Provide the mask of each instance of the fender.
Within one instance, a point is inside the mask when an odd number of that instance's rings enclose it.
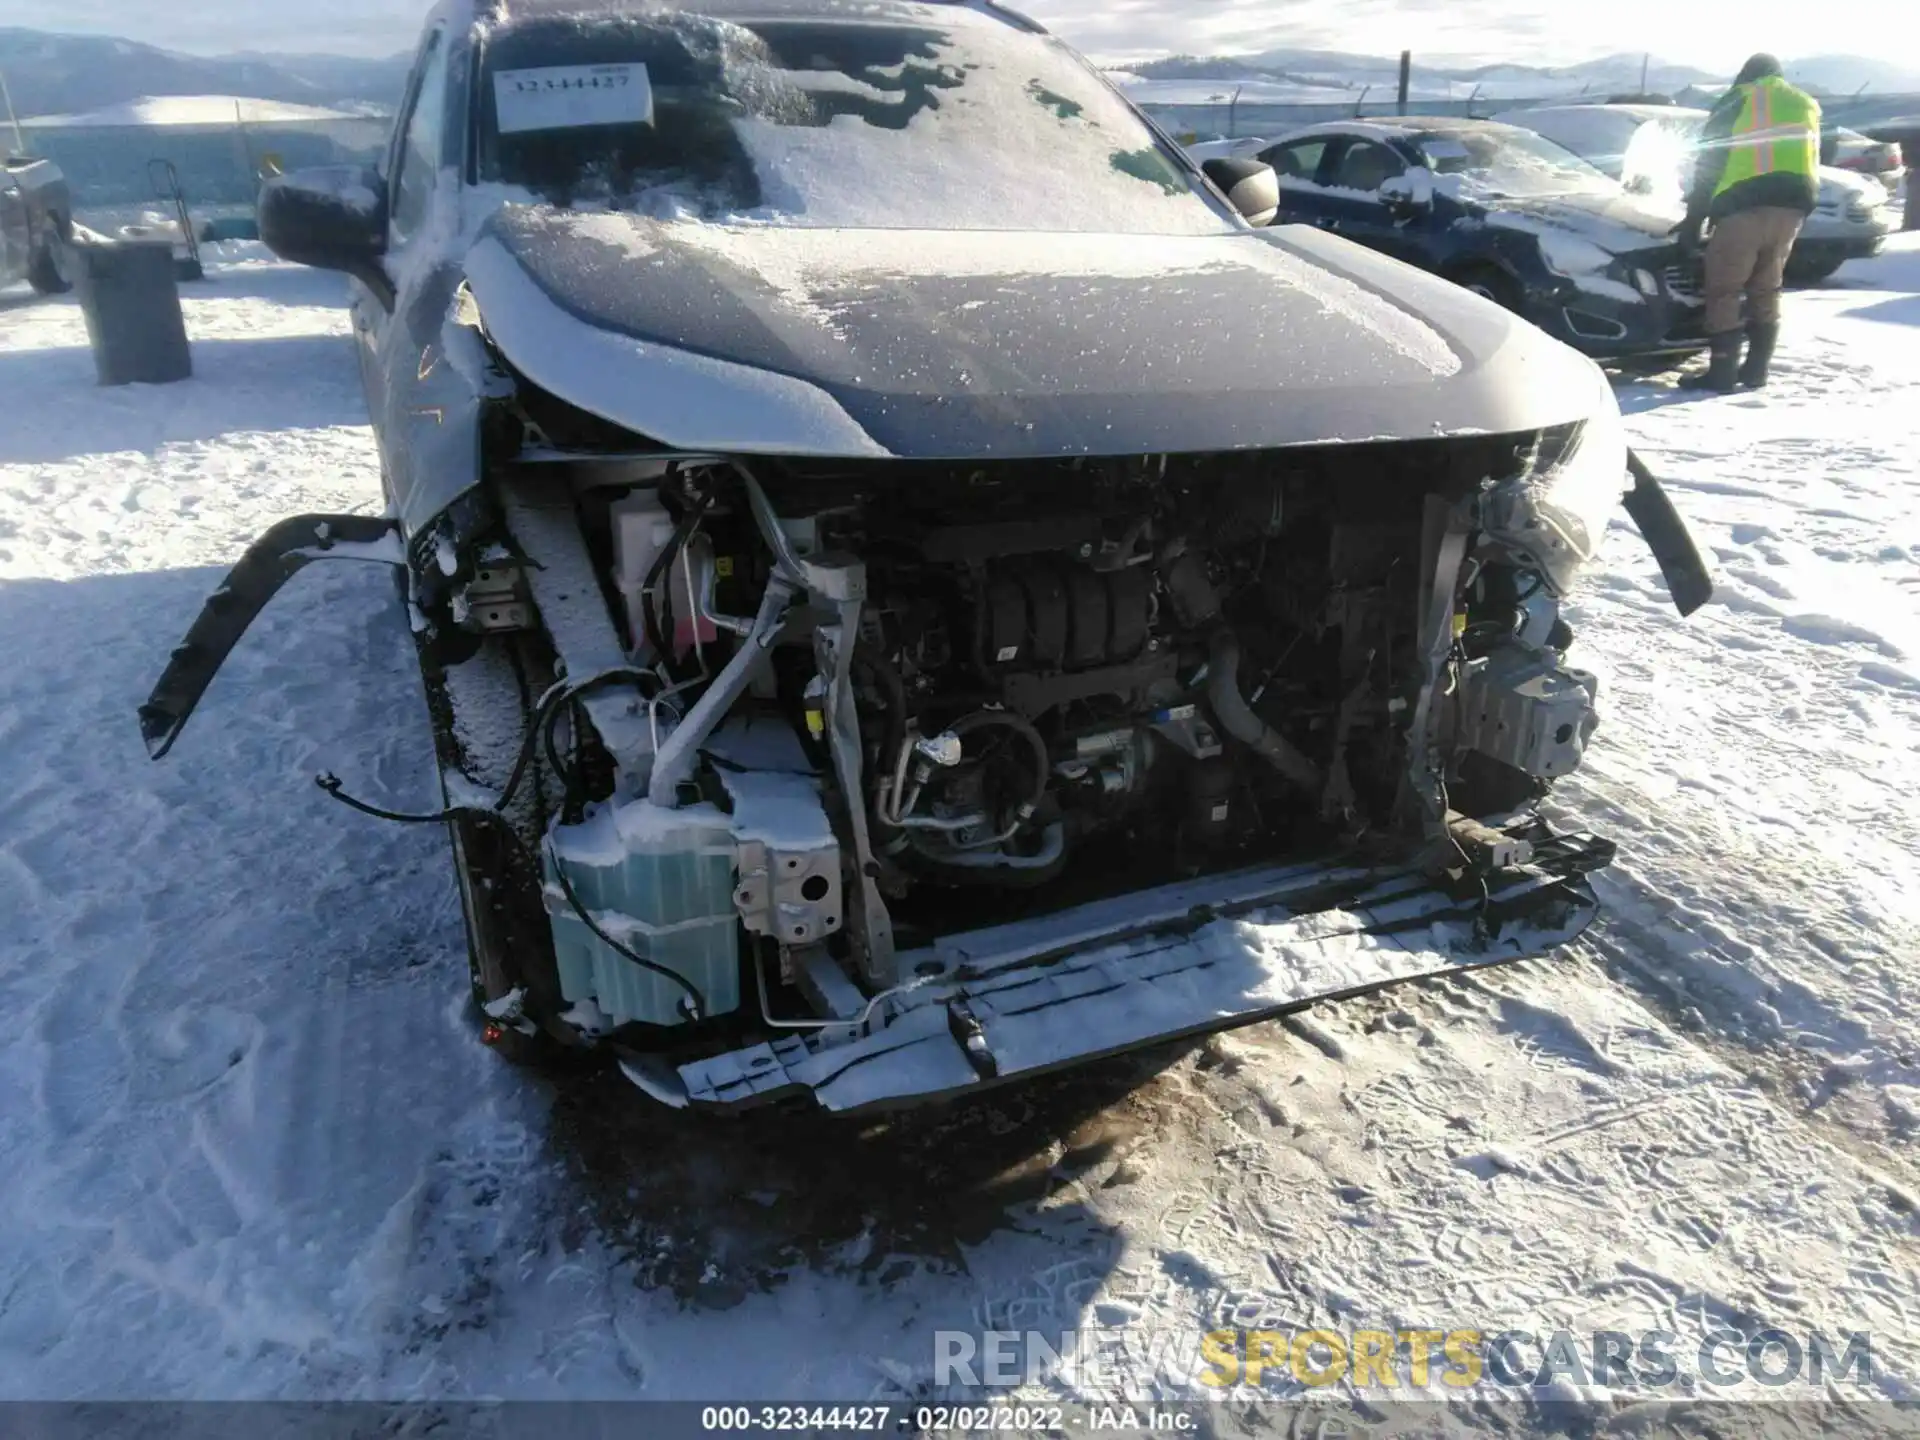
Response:
[[[396,522],[386,517],[332,514],[303,514],[280,521],[254,541],[205,603],[147,700],[138,710],[142,736],[152,760],[166,755],[222,664],[257,616],[291,577],[312,561],[347,559],[404,566],[406,561]]]

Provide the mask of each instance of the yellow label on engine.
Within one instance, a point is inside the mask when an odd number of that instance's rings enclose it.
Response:
[[[1468,617],[1466,612],[1458,612],[1453,616],[1452,633],[1457,638],[1464,634],[1468,626]]]
[[[734,559],[730,556],[720,556],[715,558],[715,574],[721,578],[730,578],[734,572]]]
[[[809,708],[804,711],[806,725],[811,737],[817,740],[823,738],[825,726],[823,710],[814,708]]]

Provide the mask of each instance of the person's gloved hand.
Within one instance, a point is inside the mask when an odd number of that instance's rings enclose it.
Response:
[[[1700,248],[1702,240],[1703,220],[1690,216],[1674,227],[1669,233],[1677,242],[1683,253],[1692,253]]]

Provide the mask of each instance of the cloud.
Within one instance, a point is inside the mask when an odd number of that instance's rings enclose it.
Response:
[[[1094,57],[1106,61],[1171,53],[1217,54],[1281,47],[1337,49],[1384,55],[1411,47],[1420,58],[1557,64],[1648,45],[1660,58],[1732,71],[1751,47],[1792,56],[1830,50],[1835,39],[1826,12],[1795,0],[1610,0],[1603,13],[1562,0],[1345,0],[1334,6],[1315,0],[1009,0]],[[427,0],[192,0],[185,4],[156,4],[151,0],[7,0],[8,23],[43,29],[108,34],[198,53],[268,50],[384,55],[412,48]],[[1848,10],[1848,35],[1894,34],[1912,30],[1911,0],[1855,0]]]

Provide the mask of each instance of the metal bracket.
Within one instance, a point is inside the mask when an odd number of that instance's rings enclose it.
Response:
[[[1416,808],[1428,836],[1438,836],[1445,822],[1443,767],[1439,762],[1439,690],[1454,644],[1452,625],[1454,602],[1471,528],[1471,502],[1449,506],[1441,497],[1429,495],[1425,503],[1421,555],[1426,587],[1420,598],[1418,629],[1422,659],[1422,686],[1406,732],[1407,766],[1401,789],[1400,806]]]
[[[795,589],[787,577],[777,572],[769,577],[754,623],[731,659],[659,749],[648,785],[648,800],[667,809],[677,807],[679,784],[692,777],[700,749],[737,701],[748,691],[757,673],[767,663],[768,653],[782,629]]]
[[[838,622],[815,628],[816,657],[821,673],[828,676],[827,734],[838,782],[844,798],[853,842],[856,886],[860,902],[854,936],[858,958],[868,983],[883,988],[896,983],[895,945],[891,918],[876,881],[879,868],[872,851],[862,774],[862,752],[851,674],[853,652],[858,633],[861,601],[853,599],[838,602]],[[857,562],[847,568],[861,571],[849,588],[864,591],[864,572]]]
[[[530,628],[533,622],[533,612],[523,571],[517,561],[483,562],[476,570],[473,580],[455,595],[452,606],[455,620],[465,628],[483,633],[518,631]]]
[[[568,678],[578,680],[627,667],[628,660],[603,595],[570,492],[544,494],[506,478],[499,486],[505,522],[525,559],[521,572]],[[637,685],[611,684],[589,691],[580,702],[600,739],[621,769],[637,777],[647,776],[652,765],[652,739]],[[504,567],[491,563],[487,568],[497,572]]]
[[[779,848],[751,839],[739,845],[735,903],[747,931],[772,936],[786,946],[810,945],[840,930],[843,926],[839,846],[832,844],[801,850]]]
[[[1513,868],[1530,863],[1534,857],[1534,847],[1531,841],[1508,834],[1458,812],[1448,811],[1445,824],[1450,838],[1464,857],[1473,873],[1482,875]]]

